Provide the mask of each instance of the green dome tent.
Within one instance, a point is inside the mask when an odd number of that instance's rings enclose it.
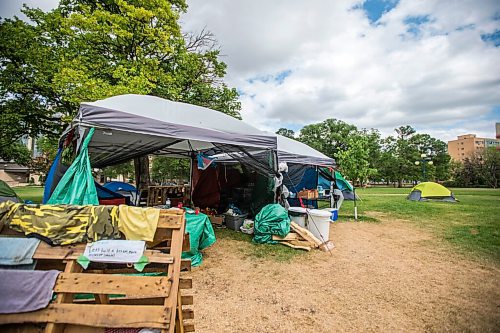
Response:
[[[18,202],[22,202],[22,201],[7,183],[1,180],[0,181],[0,203],[3,202],[7,201]]]
[[[445,187],[437,183],[433,182],[423,182],[413,187],[407,199],[415,201],[427,201],[431,200],[436,201],[453,202],[457,202],[451,191]]]

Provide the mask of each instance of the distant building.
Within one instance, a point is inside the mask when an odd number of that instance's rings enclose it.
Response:
[[[496,139],[500,139],[500,123],[496,123]]]
[[[12,161],[5,161],[0,158],[0,180],[4,181],[11,186],[14,186],[26,184],[30,182],[30,178],[32,177],[34,182],[38,184],[39,178],[39,174],[30,174],[30,170],[28,167],[19,165]],[[30,137],[23,137],[20,142],[25,145],[31,152],[33,158],[41,155],[37,148],[35,140]]]
[[[448,141],[448,153],[454,160],[463,161],[467,158],[472,156],[473,154],[481,152],[485,149],[491,147],[496,147],[498,150],[500,147],[500,139],[479,138],[474,134],[467,134],[465,135],[458,136],[457,140]],[[499,124],[497,124],[497,138],[498,136]]]

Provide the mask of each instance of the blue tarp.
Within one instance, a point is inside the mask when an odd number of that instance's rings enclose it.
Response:
[[[54,178],[58,164],[59,164],[62,152],[62,148],[60,146],[58,150],[58,151],[47,175],[47,177],[45,181],[44,193],[42,203],[45,204],[49,200],[51,193],[52,187],[53,181],[54,183]]]

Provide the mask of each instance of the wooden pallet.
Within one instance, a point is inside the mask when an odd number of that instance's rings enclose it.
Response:
[[[149,263],[144,272],[161,272],[164,276],[142,276],[116,275],[126,273],[136,273],[134,269],[126,265],[113,263],[92,263],[85,271],[75,260],[84,252],[85,244],[52,247],[42,242],[36,250],[34,257],[37,261],[37,269],[51,269],[64,267],[57,280],[54,289],[57,294],[56,300],[44,309],[28,313],[0,315],[0,325],[15,324],[16,332],[26,323],[46,324],[44,332],[104,332],[104,328],[157,328],[164,332],[187,332],[194,331],[194,325],[189,321],[194,318],[193,310],[184,307],[193,303],[192,296],[181,296],[180,290],[192,288],[192,280],[180,277],[181,269],[190,270],[190,261],[181,261],[184,240],[185,220],[183,214],[178,211],[162,211],[158,225],[158,239],[167,244],[163,249],[166,253],[153,249],[146,250],[144,254],[148,257]],[[74,294],[92,294],[91,299],[79,300],[74,298]],[[33,331],[28,324],[25,331]],[[2,326],[2,330],[13,326]]]
[[[172,201],[183,201],[185,197],[189,197],[187,192],[189,192],[189,187],[181,185],[177,185],[173,186],[149,186],[147,196],[147,206],[153,206],[164,205],[168,197]]]

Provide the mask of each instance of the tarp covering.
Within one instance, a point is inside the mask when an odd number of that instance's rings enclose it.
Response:
[[[47,175],[44,188],[44,193],[42,203],[47,203],[50,198],[50,196],[55,188],[56,185],[54,183],[59,180],[62,176],[62,174],[60,177],[56,177],[57,170],[60,166],[60,162],[62,153],[62,147],[59,147],[56,155]],[[54,179],[57,178],[57,180]]]
[[[47,203],[50,204],[63,204],[86,205],[98,205],[99,203],[98,198],[88,154],[88,145],[94,134],[94,127],[89,132],[82,145],[80,152],[59,182]]]
[[[9,201],[18,202],[22,202],[22,201],[17,195],[13,189],[5,182],[1,180],[0,181],[0,202]]]
[[[135,157],[153,153],[185,157],[192,151],[204,152],[210,152],[210,155],[223,152],[240,151],[242,146],[254,151],[276,150],[277,140],[275,136],[262,132],[247,124],[237,119],[220,112],[199,106],[167,100],[153,96],[128,94],[112,97],[94,102],[81,103],[79,112],[72,125],[87,128],[94,127],[98,128],[89,146],[89,152],[93,167],[101,167],[120,163]]]
[[[284,237],[290,232],[290,221],[287,210],[278,204],[268,204],[259,212],[255,218],[254,227],[254,242],[262,244],[272,244],[277,242],[272,240],[272,235],[276,235]]]
[[[202,255],[200,251],[214,244],[216,240],[215,234],[209,219],[207,215],[200,213],[198,215],[194,214],[186,213],[185,217],[186,221],[186,232],[189,233],[190,243],[190,251],[182,253],[182,259],[191,259],[191,266],[198,266],[202,264]]]
[[[317,188],[318,184],[318,173],[315,167],[307,165],[293,164],[289,166],[288,172],[284,174],[283,180],[283,184],[287,187],[289,191],[295,194],[304,189],[308,190],[312,190]],[[290,206],[299,207],[303,204],[312,206],[317,208],[317,200],[307,200],[303,199],[301,205],[300,199],[290,197],[287,199]]]
[[[220,198],[219,171],[217,168],[208,168],[204,170],[197,168],[197,162],[193,161],[192,178],[192,200],[195,206],[204,208],[206,207],[219,208]]]

